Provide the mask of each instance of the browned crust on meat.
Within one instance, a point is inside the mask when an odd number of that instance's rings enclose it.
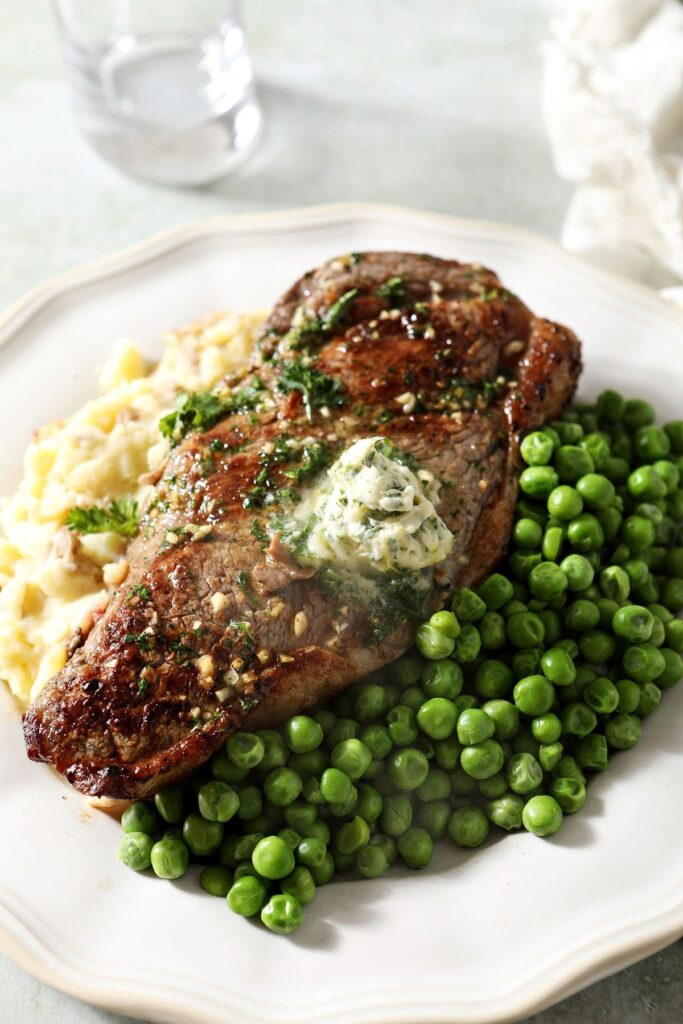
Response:
[[[380,643],[368,642],[369,609],[356,602],[341,603],[315,573],[297,570],[275,544],[266,552],[252,525],[269,523],[268,507],[246,508],[268,447],[282,437],[325,440],[333,459],[358,438],[383,434],[443,482],[438,512],[455,535],[454,553],[434,571],[432,596],[424,612],[441,606],[454,584],[475,585],[501,558],[509,535],[516,491],[519,435],[559,413],[572,396],[580,368],[580,346],[570,330],[536,317],[485,268],[403,253],[365,253],[357,260],[342,257],[304,276],[283,296],[266,324],[254,365],[272,400],[258,415],[233,414],[206,433],[191,435],[170,455],[139,536],[129,548],[130,576],[91,633],[23,717],[27,751],[32,759],[49,761],[83,792],[115,798],[145,797],[203,763],[235,729],[261,727],[313,706],[399,655],[411,643],[412,624],[398,621]],[[281,351],[294,318],[323,315],[351,288],[357,291],[342,324],[318,338],[314,366],[339,381],[346,404],[308,423],[300,393],[278,391]],[[377,291],[395,276],[403,279],[405,293],[395,307]],[[269,486],[280,488],[290,483],[281,464],[269,468]],[[186,524],[211,530],[200,541],[187,534]],[[136,601],[133,586],[149,589],[149,600]],[[231,679],[229,697],[217,698],[224,679]],[[182,542],[167,541],[173,530],[181,530]]]

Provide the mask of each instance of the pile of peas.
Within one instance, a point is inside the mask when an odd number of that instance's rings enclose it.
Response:
[[[525,436],[520,448],[524,462],[509,553],[502,567],[475,590],[460,588],[447,609],[436,613],[416,630],[414,650],[348,690],[313,715],[295,715],[281,729],[237,734],[188,783],[166,787],[152,803],[136,802],[124,812],[120,859],[131,868],[174,880],[185,873],[191,860],[201,864],[200,885],[240,916],[258,916],[270,930],[286,935],[299,927],[317,889],[340,872],[377,878],[398,860],[415,870],[429,865],[436,841],[447,835],[456,846],[474,848],[485,842],[491,826],[551,837],[584,804],[589,778],[605,769],[613,752],[632,748],[640,738],[642,720],[656,708],[664,691],[683,677],[683,622],[675,616],[683,607],[683,548],[675,542],[683,514],[683,420],[656,427],[650,404],[606,390],[593,405],[578,405],[561,420]]]

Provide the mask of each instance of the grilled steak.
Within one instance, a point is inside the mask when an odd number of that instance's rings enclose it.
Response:
[[[264,327],[249,373],[209,395],[187,397],[163,423],[175,444],[129,552],[130,574],[89,636],[23,717],[28,756],[52,763],[79,791],[122,799],[148,795],[203,763],[236,728],[259,728],[312,706],[404,652],[411,640],[413,620],[443,605],[453,585],[475,584],[501,557],[510,532],[518,466],[518,436],[559,414],[573,395],[580,367],[580,345],[570,330],[536,317],[485,268],[426,256],[378,251],[341,257],[304,276],[280,299]],[[305,528],[296,545],[287,541],[287,523],[327,479],[326,468],[360,438],[386,438],[388,452],[429,480],[441,481],[435,511],[454,536],[451,552],[437,564],[415,572],[391,571],[369,589],[354,589],[322,561],[305,556]]]

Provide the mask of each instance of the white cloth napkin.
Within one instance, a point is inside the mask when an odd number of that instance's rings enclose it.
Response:
[[[683,306],[683,2],[679,0],[556,0],[550,40],[544,44],[544,114],[558,174],[579,184],[567,212],[563,233],[564,245],[592,259],[646,281]]]

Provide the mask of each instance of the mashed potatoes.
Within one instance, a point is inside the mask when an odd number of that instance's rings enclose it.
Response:
[[[0,678],[24,704],[66,663],[68,641],[78,627],[87,629],[94,615],[106,604],[110,590],[126,576],[126,539],[115,532],[81,535],[68,531],[63,525],[66,514],[74,506],[106,505],[113,499],[132,494],[143,505],[149,486],[144,476],[164,459],[168,443],[158,431],[158,418],[172,406],[177,390],[208,390],[223,376],[245,367],[262,314],[216,315],[166,337],[163,355],[158,365],[149,366],[133,342],[120,340],[101,373],[101,394],[67,419],[52,423],[40,430],[25,455],[24,474],[16,494],[0,506]]]

